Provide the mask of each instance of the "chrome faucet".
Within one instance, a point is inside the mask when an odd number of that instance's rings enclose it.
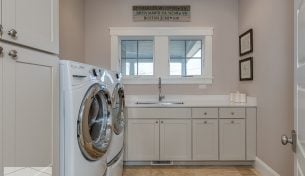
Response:
[[[161,102],[165,97],[166,96],[162,95],[162,84],[161,77],[159,77],[159,82],[158,83],[159,87],[158,85],[159,91],[159,102]]]

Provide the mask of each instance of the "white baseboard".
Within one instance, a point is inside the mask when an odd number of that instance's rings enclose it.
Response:
[[[269,166],[263,161],[261,159],[257,157],[254,164],[254,169],[255,167],[256,171],[258,171],[261,176],[281,176]]]

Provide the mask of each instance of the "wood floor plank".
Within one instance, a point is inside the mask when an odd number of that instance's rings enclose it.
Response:
[[[220,166],[222,167],[216,166],[218,167],[210,166],[127,166],[124,168],[124,172],[123,176],[259,176],[253,167],[247,166],[240,166],[236,167],[232,166]]]

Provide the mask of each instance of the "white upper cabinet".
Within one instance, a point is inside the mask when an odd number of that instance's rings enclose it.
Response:
[[[2,0],[2,7],[0,11],[2,11],[2,24],[4,32],[2,37],[4,40],[33,48],[57,54],[59,53],[59,14],[58,0]]]

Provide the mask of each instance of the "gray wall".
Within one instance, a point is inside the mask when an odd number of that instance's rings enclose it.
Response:
[[[84,9],[85,3],[84,5],[84,0],[59,0],[60,10],[60,57],[61,59],[65,59],[72,60],[80,62],[84,62],[84,49],[84,27]]]
[[[238,0],[154,0],[155,1],[147,0],[86,0],[85,3],[85,55],[87,63],[101,66],[106,68],[110,68],[110,42],[109,27],[161,27],[167,27],[171,26],[180,27],[214,27],[213,48],[213,69],[214,83],[206,89],[199,89],[197,85],[174,85],[164,86],[164,90],[166,94],[225,94],[237,89],[238,83],[238,9]],[[192,17],[191,22],[183,23],[151,22],[132,22],[132,5],[142,5],[183,5],[187,4],[191,5]],[[157,85],[126,85],[127,94],[157,94]]]
[[[254,82],[240,82],[240,89],[253,96],[257,96],[258,100],[258,156],[282,176],[293,176],[293,158],[290,146],[282,146],[280,142],[280,136],[283,134],[289,134],[292,128],[293,118],[293,28],[293,0],[240,0],[239,13],[240,34],[250,28],[254,29]]]

